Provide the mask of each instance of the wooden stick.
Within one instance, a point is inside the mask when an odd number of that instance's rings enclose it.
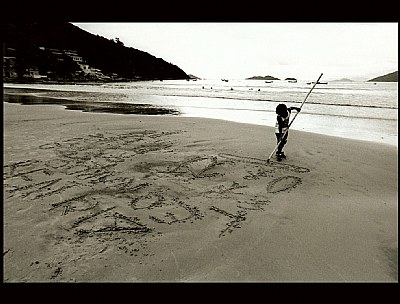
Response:
[[[269,163],[272,156],[279,146],[284,138],[289,129],[293,122],[299,113],[297,111],[295,115],[289,124],[287,128],[283,134],[282,133],[281,139],[276,146],[269,156],[267,160],[267,163]],[[302,103],[300,107],[300,111],[301,110],[304,104],[314,88],[321,78],[323,74],[322,72],[321,74],[308,93]]]

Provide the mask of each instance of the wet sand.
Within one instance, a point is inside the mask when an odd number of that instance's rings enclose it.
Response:
[[[398,180],[397,147],[325,136],[291,130],[286,148],[287,160],[265,162],[276,144],[273,128],[206,119],[183,118],[174,116],[125,115],[72,111],[66,111],[63,106],[45,105],[24,105],[4,103],[3,202],[4,219],[3,272],[4,282],[398,282],[398,221]]]

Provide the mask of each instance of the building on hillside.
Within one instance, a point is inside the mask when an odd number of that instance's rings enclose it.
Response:
[[[100,69],[92,67],[83,60],[83,57],[79,55],[78,51],[72,50],[47,49],[52,53],[52,54],[58,58],[62,58],[66,56],[70,57],[80,68],[83,73],[83,76],[93,79],[104,80],[110,79],[111,78],[105,75],[104,75]],[[78,71],[77,75],[82,73],[80,73]]]
[[[13,79],[17,78],[16,65],[16,52],[14,48],[8,47],[4,44],[3,47],[3,79],[7,80],[9,79]]]
[[[73,60],[74,61],[79,64],[83,62],[83,60],[81,56],[79,56],[79,55],[76,51],[70,50],[63,50],[64,54],[72,58]]]
[[[78,80],[83,78],[93,80],[109,80],[112,78],[103,74],[101,70],[90,66],[76,50],[64,50],[40,46],[38,48],[40,53],[38,57],[39,61],[34,65],[32,61],[31,66],[26,66],[23,71],[21,76],[26,79],[35,80],[40,80],[45,78],[50,79],[57,79],[58,75],[55,69],[54,61],[62,65],[69,56],[76,65],[78,70],[75,74]],[[18,75],[16,67],[17,59],[15,55],[16,54],[16,50],[3,44],[3,79],[7,81],[18,78]],[[116,73],[113,77],[117,77]],[[46,75],[41,75],[40,73],[44,74]]]
[[[45,49],[44,47],[40,47],[40,49],[50,52],[58,61],[64,61],[63,51],[62,51],[58,49],[53,49],[49,48]]]
[[[65,57],[66,56],[70,57],[72,60],[79,64],[79,63],[83,62],[83,60],[81,56],[79,55],[77,51],[73,50],[63,50],[51,48],[46,48],[42,46],[43,47],[39,47],[40,50],[49,52],[50,53],[60,61],[63,61]]]
[[[39,70],[39,69],[35,67],[31,67],[26,69],[24,74],[23,76],[24,78],[39,79],[47,78],[47,76],[45,75],[40,75]]]
[[[89,67],[87,75],[91,78],[97,79],[100,80],[106,80],[110,79],[110,77],[103,74],[101,70],[96,68],[90,67]]]
[[[84,63],[79,63],[79,65],[85,76],[86,75],[90,73],[90,66],[88,64]]]
[[[3,78],[6,79],[13,79],[17,78],[16,65],[16,58],[14,57],[3,57]]]

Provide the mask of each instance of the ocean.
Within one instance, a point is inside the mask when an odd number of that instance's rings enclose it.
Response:
[[[43,89],[48,90],[45,96],[82,101],[135,104],[156,106],[174,110],[184,117],[197,117],[219,119],[243,123],[269,126],[274,127],[276,118],[275,109],[279,103],[284,103],[288,106],[300,106],[312,86],[308,81],[299,81],[295,83],[284,81],[275,81],[268,83],[263,80],[237,80],[206,79],[202,80],[189,80],[139,81],[132,82],[83,84],[3,84],[6,93],[8,88]],[[339,137],[376,142],[398,146],[398,83],[366,82],[329,82],[325,84],[317,84],[303,106],[302,110],[293,123],[291,129]]]

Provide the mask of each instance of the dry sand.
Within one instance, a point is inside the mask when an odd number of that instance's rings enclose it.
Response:
[[[398,276],[398,204],[397,147],[312,134],[291,130],[285,151],[288,158],[281,162],[265,162],[276,143],[273,128],[222,121],[165,116],[151,116],[87,113],[65,110],[60,106],[36,105],[20,105],[4,103],[4,135],[3,272],[5,282],[398,282]]]

